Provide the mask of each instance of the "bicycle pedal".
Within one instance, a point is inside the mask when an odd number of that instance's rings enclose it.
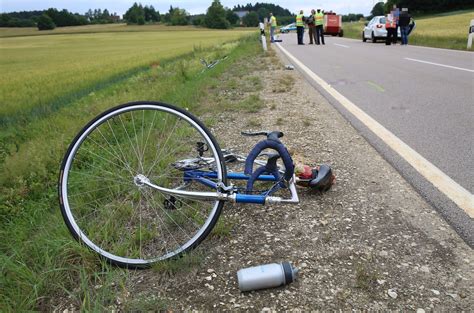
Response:
[[[172,196],[168,197],[170,198],[164,200],[163,203],[165,209],[168,210],[176,210],[178,208],[176,204],[176,198]]]

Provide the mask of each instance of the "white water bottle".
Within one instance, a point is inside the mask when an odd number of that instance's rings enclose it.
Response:
[[[240,291],[248,291],[269,288],[276,287],[288,284],[295,281],[298,269],[292,267],[292,265],[288,262],[283,262],[281,263],[275,263],[242,269],[241,268],[237,273],[238,282]]]

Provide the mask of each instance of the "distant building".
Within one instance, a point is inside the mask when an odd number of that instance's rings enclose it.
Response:
[[[120,16],[115,13],[112,15],[110,15],[110,19],[115,23],[119,22],[120,20]]]

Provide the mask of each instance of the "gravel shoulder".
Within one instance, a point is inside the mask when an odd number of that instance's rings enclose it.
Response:
[[[267,55],[249,61],[258,70],[236,79],[252,81],[249,77],[261,77],[253,83],[259,84],[258,96],[263,102],[259,113],[232,109],[214,116],[202,116],[204,121],[212,121],[211,130],[216,136],[222,148],[231,148],[246,155],[258,139],[239,136],[241,130],[279,130],[284,132],[283,142],[309,165],[325,163],[332,165],[337,177],[337,184],[328,193],[320,194],[299,188],[300,205],[226,205],[221,219],[229,230],[225,235],[214,235],[204,241],[193,254],[200,257],[199,262],[183,262],[183,269],[172,272],[160,269],[131,272],[127,290],[143,299],[158,298],[171,310],[259,310],[359,309],[382,310],[391,309],[437,311],[470,311],[474,306],[474,289],[474,253],[438,214],[357,132],[297,71],[284,70],[285,63],[271,50]],[[290,260],[300,270],[298,280],[288,286],[242,294],[238,289],[236,273],[239,269],[256,265]],[[209,101],[217,105],[244,95],[233,89],[214,89]],[[230,72],[223,82],[236,78]]]

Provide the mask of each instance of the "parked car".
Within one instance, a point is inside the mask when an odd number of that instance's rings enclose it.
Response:
[[[366,42],[368,38],[369,39],[374,43],[378,40],[385,40],[387,35],[387,31],[385,27],[386,20],[385,16],[377,16],[373,18],[372,18],[369,23],[367,23],[363,31],[362,32],[362,38],[363,42]],[[400,30],[398,27],[397,32],[397,38],[401,38]]]
[[[289,33],[291,31],[296,31],[297,27],[296,29],[296,23],[291,23],[291,24],[281,27],[280,30],[281,33]]]

